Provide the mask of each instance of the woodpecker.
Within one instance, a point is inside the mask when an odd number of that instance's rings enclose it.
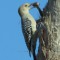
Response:
[[[36,32],[37,28],[36,30],[36,21],[35,20],[29,12],[29,10],[32,8],[29,6],[32,6],[32,4],[26,3],[27,4],[23,4],[18,10],[18,12],[21,18],[22,30],[25,40],[27,47],[29,51],[29,53],[32,52],[34,60],[36,60],[35,51],[35,49],[36,45],[35,47],[36,43],[36,38],[37,40]]]

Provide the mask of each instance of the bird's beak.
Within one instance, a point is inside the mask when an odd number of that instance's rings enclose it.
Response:
[[[34,4],[31,4],[29,5],[30,9],[34,8],[33,5]]]

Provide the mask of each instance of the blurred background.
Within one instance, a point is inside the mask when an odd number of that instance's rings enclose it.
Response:
[[[29,55],[29,54],[25,43],[21,28],[21,19],[18,13],[18,9],[22,4],[27,3],[39,2],[40,3],[40,7],[42,11],[43,9],[46,5],[46,3],[49,1],[45,0],[0,0],[0,60],[33,60],[33,59],[32,55],[30,58]],[[38,10],[34,8],[34,10],[33,8],[30,12],[36,20],[40,17]],[[38,42],[37,40],[37,44],[38,46]]]

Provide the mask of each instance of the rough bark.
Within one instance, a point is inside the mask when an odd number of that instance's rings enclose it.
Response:
[[[48,0],[48,3],[44,11],[44,12],[48,12],[49,16],[45,16],[46,21],[45,22],[48,28],[49,34],[49,46],[48,44],[49,48],[49,53],[48,51],[49,55],[47,59],[48,60],[60,60],[60,0]]]

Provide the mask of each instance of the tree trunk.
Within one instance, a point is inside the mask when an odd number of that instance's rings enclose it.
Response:
[[[48,7],[49,7],[47,11],[48,11],[49,15],[49,16],[45,18],[47,20],[45,22],[48,28],[49,34],[49,42],[48,40],[49,46],[48,44],[49,48],[49,54],[47,60],[60,60],[60,0],[48,0]]]

